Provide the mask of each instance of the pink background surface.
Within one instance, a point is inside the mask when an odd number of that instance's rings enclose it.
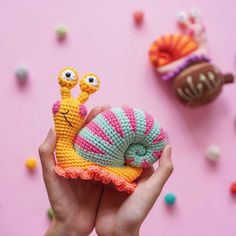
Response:
[[[49,224],[46,213],[49,204],[42,179],[40,165],[34,176],[28,173],[24,165],[25,160],[29,155],[37,156],[37,149],[52,124],[51,104],[59,98],[59,88],[57,84],[57,75],[60,69],[68,65],[77,68],[81,75],[89,71],[96,73],[102,78],[101,90],[88,101],[88,108],[106,103],[115,106],[126,104],[145,109],[157,117],[168,132],[173,149],[175,172],[165,187],[159,199],[143,225],[141,235],[156,236],[154,235],[171,236],[176,235],[209,236],[236,235],[236,200],[229,192],[230,183],[236,180],[236,171],[235,144],[236,134],[234,129],[236,89],[234,85],[226,86],[220,97],[210,105],[199,109],[191,110],[179,104],[166,86],[157,79],[148,60],[147,51],[151,43],[158,35],[176,32],[175,19],[178,10],[187,10],[193,7],[200,7],[206,25],[212,60],[225,71],[235,72],[234,58],[236,50],[235,12],[236,0],[186,0],[112,1],[108,0],[98,1],[80,1],[44,0],[36,1],[24,0],[20,1],[2,0],[0,4],[1,12],[0,16],[1,26],[0,50],[1,86],[0,99],[1,103],[0,120],[1,160],[0,183],[1,190],[0,199],[0,236],[23,235],[43,235]],[[19,63],[24,63],[29,67],[30,77],[29,84],[24,88],[18,87],[14,75],[14,69]],[[209,144],[218,145],[223,152],[217,166],[210,165],[204,157],[204,153]],[[59,22],[67,25],[69,32],[67,41],[63,44],[58,43],[55,37],[54,28]],[[135,9],[142,9],[145,13],[145,22],[141,28],[134,27],[132,14]],[[166,192],[174,192],[178,199],[173,209],[168,209],[162,200]],[[75,94],[80,91],[77,87]]]

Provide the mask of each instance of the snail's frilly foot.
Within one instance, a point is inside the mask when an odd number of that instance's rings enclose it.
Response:
[[[62,168],[61,166],[57,165],[55,168],[56,173],[61,176],[65,178],[70,178],[75,179],[80,178],[86,180],[92,180],[99,181],[105,184],[113,184],[118,191],[124,191],[130,194],[135,190],[137,184],[133,182],[129,182],[122,177],[113,173],[112,168],[106,168],[98,166],[93,165],[89,166],[86,170],[80,167],[72,167]]]

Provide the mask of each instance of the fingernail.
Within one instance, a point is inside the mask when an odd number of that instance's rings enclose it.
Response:
[[[171,151],[172,149],[170,145],[167,145],[164,150],[164,156],[167,157],[171,158]]]

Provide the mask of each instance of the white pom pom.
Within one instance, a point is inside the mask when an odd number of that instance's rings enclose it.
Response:
[[[200,10],[196,8],[192,9],[190,12],[190,16],[194,18],[195,19],[199,19],[201,14],[200,15]]]
[[[220,153],[220,148],[218,146],[212,145],[210,146],[209,146],[206,152],[206,156],[208,160],[213,161],[217,161],[219,159],[221,152]]]
[[[177,16],[177,19],[179,23],[186,23],[188,19],[187,13],[182,11],[183,12],[179,12]]]
[[[26,66],[24,65],[19,65],[15,70],[15,74],[18,80],[24,82],[22,81],[26,81],[28,77],[28,70]]]

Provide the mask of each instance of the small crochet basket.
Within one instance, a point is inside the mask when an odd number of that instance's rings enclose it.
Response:
[[[147,168],[159,159],[166,144],[166,140],[164,132],[160,127],[158,123],[152,116],[141,110],[129,107],[113,108],[102,112],[86,125],[84,127],[84,121],[87,114],[87,110],[84,104],[92,93],[96,92],[99,88],[100,84],[100,80],[95,74],[89,73],[83,76],[79,83],[82,91],[77,98],[73,98],[70,91],[78,82],[78,74],[76,70],[72,68],[65,68],[59,74],[59,83],[61,87],[61,101],[57,101],[53,106],[52,110],[54,118],[55,128],[57,134],[56,155],[56,165],[55,170],[58,175],[68,178],[100,181],[105,184],[113,183],[117,190],[132,193],[136,186],[135,180],[142,174],[143,168]]]

